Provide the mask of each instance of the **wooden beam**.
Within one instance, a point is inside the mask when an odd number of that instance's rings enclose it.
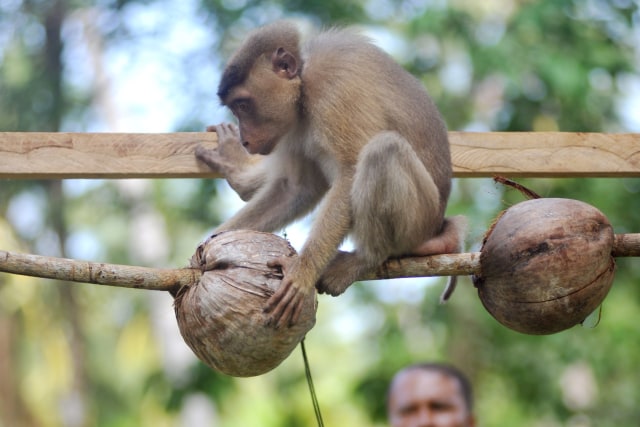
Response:
[[[479,133],[449,132],[455,176],[461,177],[482,177],[500,175],[515,177],[579,177],[583,176],[606,177],[640,177],[640,134],[573,133],[563,132],[501,132]]]
[[[87,178],[125,178],[216,177],[205,165],[198,162],[194,155],[195,147],[200,144],[210,147],[216,147],[218,136],[214,133],[162,133],[156,134],[134,133],[40,133],[0,132],[0,178],[36,179]]]
[[[10,179],[111,178],[166,178],[173,177],[192,178],[217,176],[196,160],[193,153],[196,146],[202,144],[208,147],[215,147],[217,139],[215,133],[165,133],[161,134],[91,133],[42,133],[0,132],[0,178]],[[449,132],[455,177],[490,177],[496,175],[515,177],[640,177],[640,134],[569,133],[565,132],[489,132],[485,133]]]

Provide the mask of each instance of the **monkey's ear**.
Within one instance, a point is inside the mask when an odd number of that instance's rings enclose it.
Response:
[[[274,72],[280,77],[290,79],[296,77],[298,70],[298,65],[295,56],[286,50],[284,48],[280,47],[273,53],[272,58],[272,64]]]

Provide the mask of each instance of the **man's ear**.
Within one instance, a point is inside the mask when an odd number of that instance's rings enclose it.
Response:
[[[271,59],[274,72],[280,77],[284,78],[291,79],[297,76],[298,70],[298,66],[297,61],[293,54],[292,54],[283,48],[278,48],[273,54]]]

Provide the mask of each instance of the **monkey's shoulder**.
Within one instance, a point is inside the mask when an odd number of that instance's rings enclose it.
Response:
[[[371,39],[350,29],[336,29],[323,32],[308,41],[303,49],[305,69],[311,72],[318,72],[322,70],[348,73],[358,70],[363,72],[362,67],[366,65],[389,65],[395,62],[382,50],[373,44]]]
[[[324,32],[309,40],[303,48],[303,65],[301,75],[304,89],[312,100],[320,97],[338,99],[342,97],[358,98],[363,95],[369,98],[373,95],[393,102],[398,97],[426,97],[426,91],[417,79],[395,61],[391,56],[375,45],[371,39],[350,29],[337,29]]]

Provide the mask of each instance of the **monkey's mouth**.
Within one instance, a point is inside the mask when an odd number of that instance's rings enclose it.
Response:
[[[255,154],[266,155],[270,154],[277,143],[277,139],[267,140],[269,139],[263,139],[254,141],[248,140],[242,141],[242,146],[251,154]]]
[[[250,141],[243,141],[241,144],[245,149],[248,153],[252,154],[256,154],[255,147]]]
[[[261,147],[262,147],[260,143],[248,141],[243,141],[242,144],[246,151],[251,154],[264,154],[262,153],[261,152]]]

